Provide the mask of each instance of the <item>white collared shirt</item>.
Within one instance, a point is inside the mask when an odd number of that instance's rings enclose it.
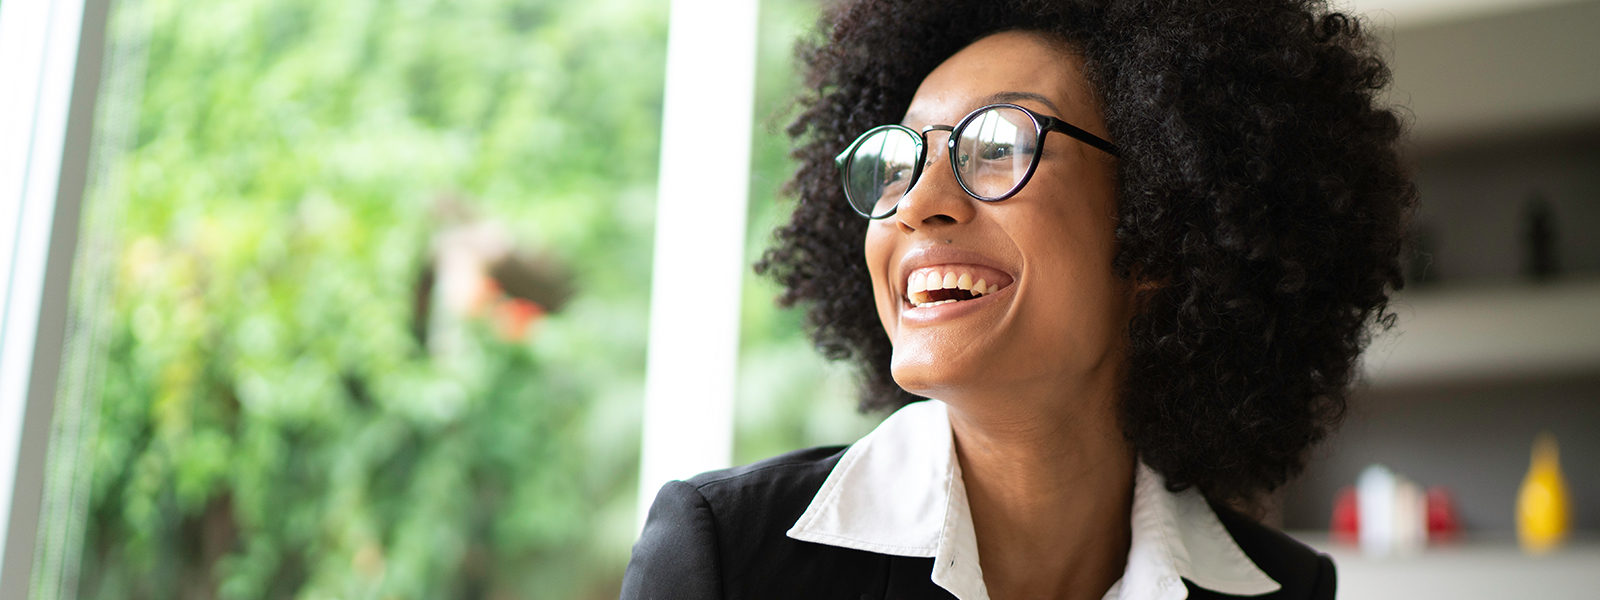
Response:
[[[947,405],[934,399],[904,406],[845,452],[801,517],[786,534],[798,540],[898,556],[935,558],[931,580],[961,600],[989,600],[980,566],[976,539],[959,463],[954,454]],[[1226,594],[1246,596],[1266,594],[1281,588],[1244,554],[1201,495],[1193,488],[1177,494],[1166,491],[1161,475],[1139,463],[1131,514],[1131,544],[1123,577],[1103,596],[1107,600],[1181,600],[1189,595],[1180,578],[1207,589]]]

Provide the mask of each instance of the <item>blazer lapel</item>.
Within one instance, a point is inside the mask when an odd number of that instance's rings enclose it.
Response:
[[[934,559],[896,556],[889,556],[887,587],[880,596],[872,596],[873,600],[957,600],[950,592],[932,582],[931,576]],[[869,596],[863,595],[862,600],[866,600]]]

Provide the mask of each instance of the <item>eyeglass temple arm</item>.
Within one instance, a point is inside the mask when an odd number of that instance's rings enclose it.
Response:
[[[1057,118],[1045,116],[1046,120],[1042,129],[1060,132],[1120,159],[1120,153],[1117,147],[1110,142]]]

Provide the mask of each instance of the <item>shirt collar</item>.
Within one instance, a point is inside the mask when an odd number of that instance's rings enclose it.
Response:
[[[976,541],[959,464],[955,457],[946,404],[931,399],[904,407],[847,450],[800,518],[786,535],[798,540],[898,556],[935,558],[931,580],[962,600],[989,600],[979,564]],[[1179,577],[1211,591],[1248,597],[1277,591],[1281,586],[1258,568],[1237,545],[1200,494],[1192,489],[1177,493],[1168,492],[1160,475],[1139,463],[1132,509],[1130,552],[1122,579],[1106,594],[1106,600],[1182,600],[1188,594]]]

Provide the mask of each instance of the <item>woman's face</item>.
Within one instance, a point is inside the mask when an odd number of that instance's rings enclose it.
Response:
[[[972,396],[1066,393],[1074,388],[1114,379],[1123,360],[1123,338],[1132,307],[1131,285],[1112,274],[1116,217],[1114,157],[1055,131],[1046,136],[1036,173],[1021,191],[1007,200],[986,204],[967,195],[954,178],[945,149],[946,132],[929,132],[929,163],[913,188],[901,200],[895,215],[871,222],[864,243],[879,315],[894,348],[891,374],[902,387],[917,394],[953,401]],[[1108,140],[1093,94],[1081,74],[1079,57],[1035,34],[1010,31],[983,38],[948,59],[922,82],[901,124],[917,130],[932,124],[954,125],[973,110],[991,103],[1008,102],[1053,116]],[[926,286],[931,272],[981,279],[999,290],[973,299],[927,307],[915,307],[908,299],[908,281]]]

